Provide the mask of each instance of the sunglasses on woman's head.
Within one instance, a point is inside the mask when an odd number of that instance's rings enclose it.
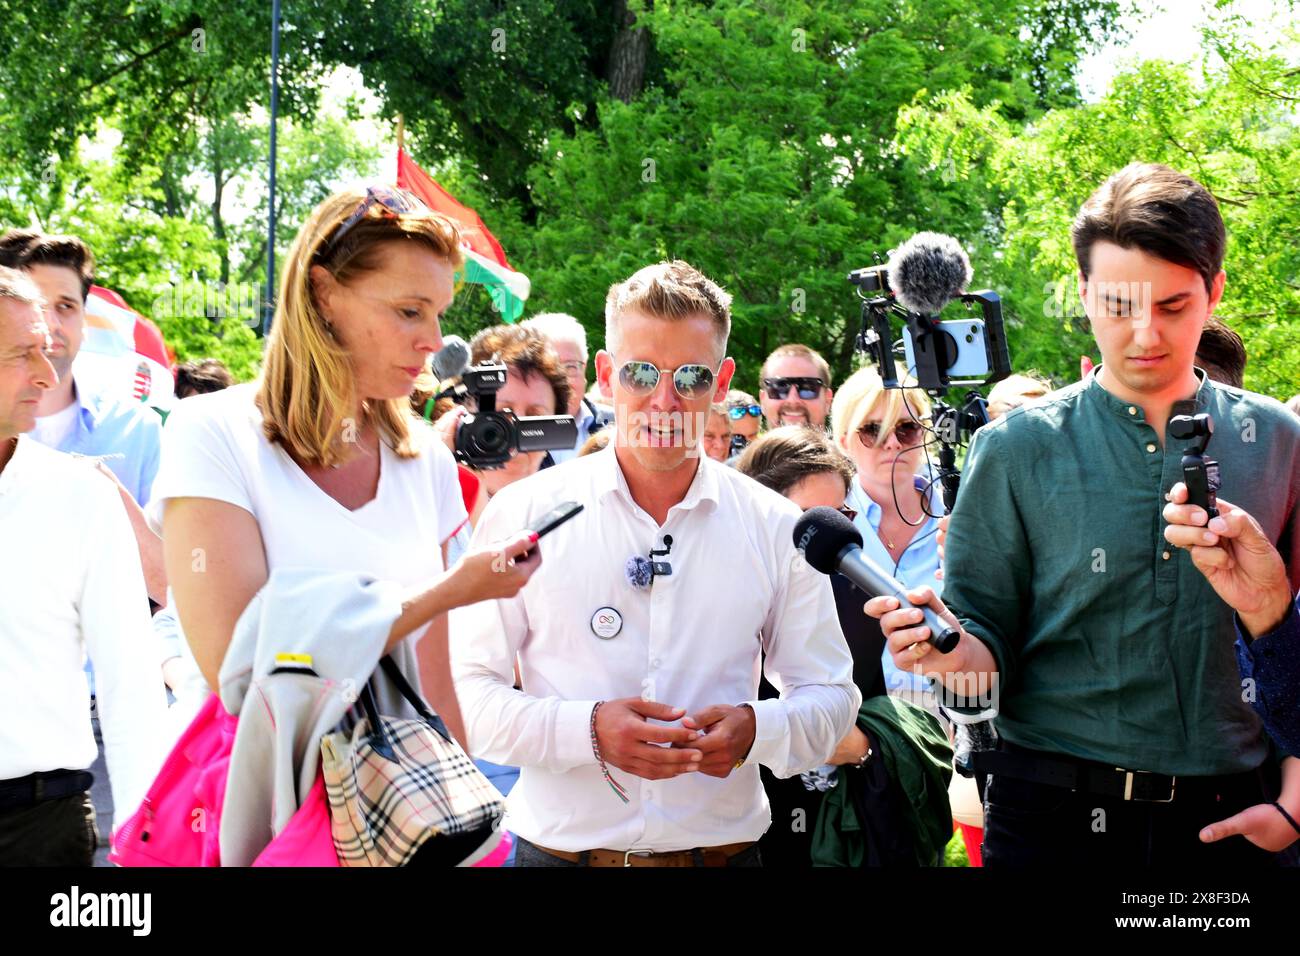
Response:
[[[710,393],[714,383],[714,372],[709,366],[698,364],[685,364],[674,370],[658,368],[654,363],[634,360],[624,363],[619,370],[619,380],[625,390],[634,395],[640,396],[651,394],[659,385],[661,373],[671,374],[674,388],[683,399],[697,399]]]
[[[377,204],[391,218],[414,214],[429,214],[428,208],[419,198],[405,190],[381,185],[369,187],[365,197],[351,215],[340,224],[329,241],[323,248],[321,255],[326,257],[333,252],[347,233],[366,216],[371,208]]]
[[[896,425],[893,432],[899,443],[905,448],[909,448],[919,444],[925,428],[921,424],[911,421],[903,421]],[[877,445],[880,440],[881,422],[869,422],[862,426],[858,431],[859,438],[864,446],[869,448]]]
[[[809,400],[816,399],[826,385],[820,378],[795,377],[781,378],[765,378],[762,384],[769,398],[775,402],[786,398],[791,388],[795,388],[800,399]]]
[[[760,417],[762,413],[761,406],[755,404],[732,407],[728,409],[728,416],[733,421],[739,421],[747,415],[755,417]]]

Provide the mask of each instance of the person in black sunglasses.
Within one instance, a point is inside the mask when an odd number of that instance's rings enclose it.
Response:
[[[800,424],[823,428],[830,410],[833,396],[831,373],[826,360],[813,349],[801,344],[786,344],[779,347],[767,357],[760,372],[760,401],[767,428],[774,428],[781,425]]]

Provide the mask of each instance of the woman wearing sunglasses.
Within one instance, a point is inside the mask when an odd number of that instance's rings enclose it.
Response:
[[[865,367],[845,381],[835,396],[832,411],[834,438],[855,465],[856,474],[845,503],[857,514],[854,521],[864,538],[864,553],[909,588],[923,584],[939,587],[934,575],[940,564],[937,543],[938,520],[943,514],[941,490],[928,476],[927,444],[930,438],[930,403],[921,389],[886,389],[878,373]],[[900,672],[887,652],[882,661],[888,692],[903,695],[934,710],[933,697],[924,676]],[[906,380],[901,369],[898,378]]]
[[[291,246],[259,381],[183,402],[169,419],[152,508],[162,524],[166,562],[183,630],[208,687],[218,687],[218,674],[240,614],[278,566],[317,569],[323,574],[347,572],[400,584],[406,596],[384,646],[458,738],[465,737],[450,674],[446,614],[452,607],[518,592],[541,561],[526,532],[501,546],[470,552],[448,571],[445,544],[466,518],[452,456],[431,430],[412,414],[408,397],[432,354],[442,346],[440,320],[453,300],[453,274],[461,264],[458,227],[401,191],[375,187],[337,192],[315,208]]]

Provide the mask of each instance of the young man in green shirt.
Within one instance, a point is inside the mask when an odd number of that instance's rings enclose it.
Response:
[[[1272,854],[1244,839],[1202,844],[1198,834],[1207,825],[1277,796],[1280,764],[1287,800],[1300,799],[1300,760],[1274,754],[1234,661],[1232,613],[1187,557],[1163,538],[1165,494],[1182,478],[1181,458],[1192,443],[1167,432],[1175,415],[1209,413],[1216,429],[1207,453],[1221,462],[1223,496],[1251,512],[1288,562],[1294,587],[1300,584],[1300,421],[1273,399],[1210,382],[1193,361],[1201,331],[1223,295],[1225,230],[1215,200],[1203,186],[1167,167],[1136,163],[1115,174],[1083,205],[1072,230],[1081,294],[1104,362],[1085,379],[982,428],[972,443],[946,546],[945,605],[923,588],[910,597],[956,616],[963,638],[949,656],[932,651],[919,613],[885,597],[868,602],[867,612],[880,618],[897,664],[931,675],[959,694],[994,687],[1000,749],[981,755],[978,771],[991,774],[986,792],[984,850],[985,865],[1272,864]]]

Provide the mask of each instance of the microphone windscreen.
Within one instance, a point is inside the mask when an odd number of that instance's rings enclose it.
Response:
[[[649,587],[653,579],[653,569],[650,561],[642,556],[633,556],[625,561],[625,577],[632,586],[638,588],[644,588]]]
[[[806,561],[815,569],[824,574],[834,573],[838,567],[838,556],[845,546],[854,545],[860,548],[863,543],[863,537],[847,516],[833,507],[820,506],[807,510],[794,525],[793,536],[795,547],[803,553]]]
[[[907,310],[927,315],[936,315],[952,300],[965,292],[972,278],[972,270],[968,257],[958,241],[951,236],[932,232],[922,232],[913,236],[893,251],[887,265],[890,286],[894,290],[897,301]]]
[[[432,364],[435,377],[440,381],[459,376],[463,373],[470,363],[471,352],[467,343],[459,336],[452,335],[445,338],[443,348],[434,353]]]

